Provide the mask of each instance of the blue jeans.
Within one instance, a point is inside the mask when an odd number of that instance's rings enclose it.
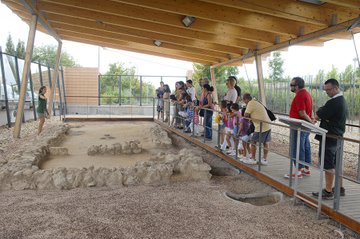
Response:
[[[300,144],[299,161],[302,161],[311,164],[311,150],[309,137],[310,133],[306,132],[301,132],[300,135]],[[294,164],[295,164],[296,155],[297,137],[298,131],[291,128],[290,133],[290,148],[291,156],[293,160]],[[303,165],[299,163],[298,167],[299,169],[304,168],[304,165]]]
[[[205,128],[205,138],[210,139],[212,139],[212,120],[213,112],[209,110],[205,110],[204,114]]]

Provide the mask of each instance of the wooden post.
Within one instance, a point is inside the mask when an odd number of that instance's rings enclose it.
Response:
[[[217,89],[216,84],[216,80],[215,75],[214,68],[210,67],[210,71],[212,83],[214,89],[213,94],[214,98],[214,102],[217,102],[215,103],[219,104],[218,99]]]
[[[60,41],[58,41],[58,46],[57,53],[56,57],[54,70],[52,80],[53,78],[53,83],[51,88],[49,92],[50,92],[48,104],[48,110],[49,116],[50,118],[52,113],[53,107],[53,101],[56,90],[57,84],[58,75],[60,60],[61,56],[62,42]]]
[[[25,100],[25,96],[27,88],[27,82],[30,70],[30,66],[32,57],[33,49],[37,23],[38,16],[36,15],[32,15],[29,32],[27,44],[26,51],[24,66],[21,85],[18,107],[13,135],[14,138],[19,138],[20,136],[21,126],[21,122],[23,115],[24,106]]]
[[[257,73],[258,79],[258,86],[260,98],[259,100],[266,106],[265,88],[263,76],[263,71],[262,66],[261,55],[256,54],[255,56],[256,66]]]

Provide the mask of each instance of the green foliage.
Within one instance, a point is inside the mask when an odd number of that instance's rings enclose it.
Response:
[[[332,78],[335,79],[339,79],[339,74],[337,69],[333,64],[332,66],[332,70],[331,68],[330,72],[327,73],[326,78],[328,79]]]
[[[284,70],[283,69],[283,65],[284,61],[281,57],[281,53],[279,52],[274,52],[273,51],[272,56],[269,62],[269,77],[272,82],[277,82],[282,81],[283,77]]]
[[[135,74],[135,67],[125,68],[124,63],[113,63],[109,65],[109,69],[106,74],[101,77],[100,86],[100,94],[103,104],[137,104],[141,94],[143,104],[152,104],[152,100],[146,97],[153,97],[155,94],[155,87],[150,83],[146,82],[142,82],[142,89],[140,86],[140,80]],[[120,99],[120,94],[121,92],[121,102]],[[122,83],[119,85],[120,81]]]
[[[38,62],[45,65],[50,65],[48,66],[53,67],[55,66],[55,62],[57,51],[57,46],[53,45],[44,45],[39,47],[35,47],[33,52],[33,56],[32,60],[36,62]],[[61,56],[60,64],[63,66],[70,67],[77,67],[79,66],[71,55],[64,51],[62,51]]]
[[[26,51],[25,49],[25,45],[24,41],[20,40],[19,40],[16,47],[16,56],[23,59],[25,58]]]
[[[6,47],[5,52],[11,55],[15,55],[16,51],[15,53],[15,49],[13,41],[11,35],[9,34],[7,38],[6,45]]]

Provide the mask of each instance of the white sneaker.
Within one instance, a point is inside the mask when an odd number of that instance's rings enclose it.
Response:
[[[236,155],[236,151],[234,150],[227,155],[231,156],[235,156]]]
[[[268,160],[262,159],[261,160],[261,164],[264,165],[268,165]]]
[[[254,160],[250,158],[251,159],[247,159],[243,160],[243,163],[247,164],[251,164],[252,165],[256,164],[256,160],[255,162]]]
[[[240,162],[244,162],[244,161],[248,160],[248,158],[243,156],[244,157],[240,157]]]

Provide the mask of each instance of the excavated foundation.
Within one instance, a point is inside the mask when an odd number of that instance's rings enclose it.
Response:
[[[175,180],[207,180],[211,179],[210,166],[204,162],[202,157],[189,149],[175,150],[170,139],[165,131],[157,124],[148,122],[132,124],[123,122],[118,124],[96,124],[70,125],[66,124],[60,125],[54,134],[39,137],[30,148],[14,159],[0,165],[0,190],[49,189],[69,189],[79,187],[99,187],[103,186],[116,187],[144,184],[165,184]]]

